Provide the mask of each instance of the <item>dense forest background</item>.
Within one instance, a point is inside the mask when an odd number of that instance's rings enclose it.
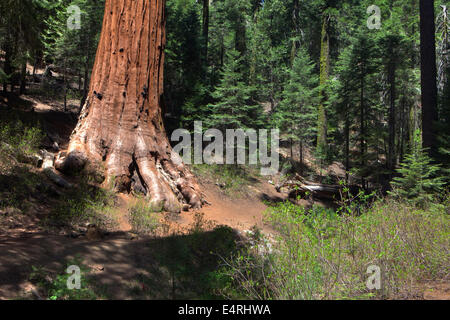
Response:
[[[394,0],[346,1],[319,0],[313,1],[291,0],[217,0],[213,1],[169,0],[166,5],[167,33],[165,72],[165,113],[168,131],[180,127],[192,129],[193,120],[202,120],[205,128],[280,128],[283,140],[299,158],[301,171],[305,148],[312,151],[321,165],[335,161],[345,163],[346,170],[364,186],[371,182],[386,185],[398,164],[404,161],[416,145],[415,132],[421,129],[420,38],[419,1]],[[8,90],[8,83],[16,84],[17,91],[24,92],[28,63],[33,66],[32,76],[37,68],[46,68],[64,74],[64,82],[50,88],[64,95],[64,101],[72,96],[80,98],[82,105],[87,94],[90,74],[101,29],[104,1],[95,0],[55,1],[35,0],[31,1],[5,0],[0,4],[0,43],[4,59],[0,75],[4,91]],[[438,143],[433,146],[433,159],[449,167],[450,103],[448,18],[444,0],[435,1],[438,96],[436,134]],[[81,30],[67,28],[67,21],[73,13],[67,10],[72,4],[81,8]],[[367,9],[373,5],[380,7],[380,19],[376,17],[376,9]]]

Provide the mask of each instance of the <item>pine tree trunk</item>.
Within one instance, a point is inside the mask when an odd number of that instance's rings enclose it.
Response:
[[[300,33],[299,20],[299,0],[294,0],[293,7],[292,18],[292,22],[295,36],[300,36],[301,32]],[[293,62],[297,53],[298,48],[300,47],[300,43],[299,39],[297,39],[293,38],[292,42],[291,55],[291,59],[290,64],[291,62],[291,67],[292,69]]]
[[[11,38],[7,37],[5,42],[5,46],[3,49],[5,53],[4,54],[5,58],[4,61],[4,65],[3,69],[5,73],[5,74],[9,76],[12,72],[11,59],[12,53],[12,49],[10,43],[9,44],[10,39]],[[3,85],[3,90],[6,94],[7,91],[7,88],[9,81],[8,79]],[[12,93],[13,89],[11,86],[11,91]]]
[[[388,152],[388,169],[392,171],[394,170],[396,163],[395,144],[396,122],[396,110],[395,106],[396,94],[396,63],[394,53],[391,47],[390,50],[390,61],[388,67],[388,72],[389,94],[390,99],[389,106],[389,129]]]
[[[432,155],[436,149],[436,140],[434,128],[435,123],[438,119],[437,108],[437,88],[436,79],[437,75],[435,37],[435,25],[434,0],[420,0],[420,13],[421,69],[422,108],[423,148],[430,148]]]
[[[204,45],[204,50],[203,55],[206,62],[207,59],[208,52],[209,32],[209,5],[210,0],[203,0],[203,19],[202,23],[203,23],[202,29]]]
[[[320,84],[321,88],[320,93],[320,99],[318,111],[318,127],[317,146],[321,151],[325,150],[327,143],[327,118],[325,106],[326,100],[326,93],[323,87],[327,83],[329,76],[330,60],[329,53],[329,36],[328,32],[329,16],[326,14],[324,14],[322,25],[321,40],[320,65]]]
[[[26,86],[26,70],[27,62],[25,59],[23,63],[22,61],[21,70],[21,75],[20,84],[19,95],[25,94]]]
[[[62,153],[56,167],[66,173],[83,167],[88,163],[101,164],[105,169],[106,185],[113,184],[118,192],[130,192],[132,188],[132,178],[137,177],[152,205],[170,212],[180,212],[182,202],[186,202],[197,209],[202,203],[199,187],[190,171],[179,161],[179,157],[171,157],[172,149],[167,138],[162,118],[163,68],[164,62],[165,28],[164,0],[137,1],[131,0],[106,0],[102,31],[91,78],[89,91],[77,125],[72,135],[66,155]]]
[[[304,168],[304,164],[303,147],[303,140],[300,140],[299,156],[300,162],[300,175],[303,176]]]
[[[345,120],[345,128],[344,132],[345,138],[345,171],[346,169],[345,178],[347,185],[349,181],[350,162],[349,158],[350,150],[350,122],[349,115],[350,114],[346,113]]]
[[[360,83],[360,120],[360,143],[361,163],[361,167],[363,171],[365,171],[366,165],[366,127],[365,122],[366,124],[365,107],[364,103],[365,85],[365,73],[364,66],[362,66],[361,76]],[[361,184],[363,189],[366,189],[366,182],[363,173],[361,176]]]

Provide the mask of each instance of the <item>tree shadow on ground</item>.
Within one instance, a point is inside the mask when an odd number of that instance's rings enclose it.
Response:
[[[97,294],[110,299],[177,299],[220,298],[216,290],[223,284],[213,275],[222,262],[220,257],[227,258],[238,250],[236,233],[228,227],[218,227],[211,231],[200,231],[187,235],[176,235],[154,239],[149,238],[131,241],[124,238],[120,232],[100,241],[91,241],[44,234],[34,234],[24,239],[0,239],[0,298],[15,298],[24,297],[24,291],[33,267],[41,267],[51,275],[63,274],[68,261],[78,258],[92,270],[89,277],[92,288]]]
[[[286,201],[286,197],[278,196],[269,195],[266,193],[261,193],[259,196],[260,200],[261,200],[267,203],[273,204],[280,203]]]

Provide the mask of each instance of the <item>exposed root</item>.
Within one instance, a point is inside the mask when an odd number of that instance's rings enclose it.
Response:
[[[146,157],[137,157],[133,154],[130,154],[122,152],[112,152],[106,159],[106,177],[105,186],[113,186],[117,192],[131,193],[129,192],[143,193],[149,200],[150,204],[155,211],[181,212],[184,204],[188,204],[190,208],[199,209],[205,202],[202,198],[198,184],[195,182],[195,178],[188,168],[181,164],[177,165],[170,159],[162,158],[158,152],[148,153]],[[65,173],[78,172],[87,166],[89,162],[85,152],[83,152],[78,149],[68,154],[59,153],[57,169]]]

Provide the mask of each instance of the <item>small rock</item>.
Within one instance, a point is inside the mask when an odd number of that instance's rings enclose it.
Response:
[[[188,204],[183,204],[183,208],[182,206],[183,211],[187,212],[188,210],[189,212],[190,205]]]

